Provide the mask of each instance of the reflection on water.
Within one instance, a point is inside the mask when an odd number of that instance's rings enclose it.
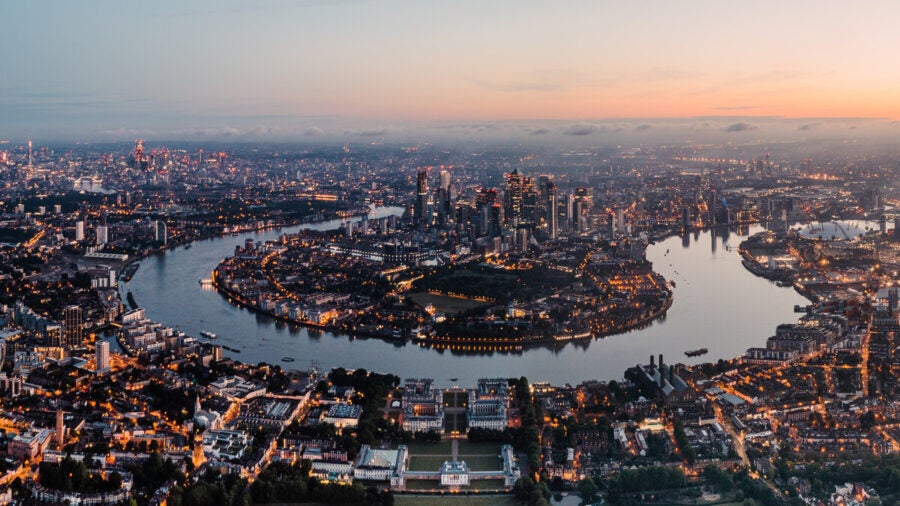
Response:
[[[281,231],[254,232],[198,242],[190,250],[179,250],[145,259],[130,283],[122,287],[122,294],[130,290],[150,318],[197,336],[202,329],[218,334],[218,343],[241,351],[224,353],[242,361],[279,363],[284,356],[295,359],[293,366],[301,369],[314,359],[323,367],[363,368],[396,373],[404,377],[431,376],[439,385],[449,385],[449,378],[470,378],[472,383],[481,376],[525,376],[535,380],[548,380],[558,384],[574,383],[587,379],[620,379],[626,367],[648,360],[650,354],[664,353],[670,360],[693,363],[737,356],[751,346],[762,346],[778,324],[796,320],[792,306],[806,302],[790,288],[781,288],[744,270],[736,247],[748,233],[760,231],[760,227],[742,230],[743,234],[720,230],[713,234],[708,231],[674,236],[649,247],[647,253],[656,270],[676,283],[674,303],[665,318],[642,329],[591,341],[571,342],[559,346],[476,353],[433,349],[409,342],[391,342],[370,338],[354,338],[306,329],[231,305],[215,291],[204,289],[196,279],[209,277],[213,268],[249,236],[260,242],[297,230],[299,226]],[[706,347],[710,354],[695,358],[686,358],[683,351]],[[339,221],[316,223],[316,229],[337,228]],[[378,209],[380,215],[403,212],[401,208]]]

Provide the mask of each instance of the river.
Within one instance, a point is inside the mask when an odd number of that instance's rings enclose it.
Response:
[[[340,219],[322,223],[209,239],[194,243],[190,249],[181,248],[144,259],[130,283],[121,285],[122,296],[130,290],[149,318],[197,337],[203,329],[218,334],[217,343],[241,350],[240,354],[225,351],[225,355],[242,361],[270,363],[303,370],[315,359],[323,370],[334,367],[357,368],[394,373],[402,377],[432,377],[440,387],[457,383],[466,387],[482,377],[527,377],[533,381],[545,380],[559,385],[591,379],[621,379],[626,368],[648,360],[650,354],[664,354],[667,362],[695,363],[739,356],[750,346],[763,346],[778,324],[795,321],[794,305],[808,302],[790,288],[781,288],[744,270],[736,247],[747,235],[705,231],[685,237],[671,237],[648,247],[647,256],[657,271],[676,283],[674,302],[665,318],[639,330],[578,343],[569,343],[558,348],[534,348],[514,353],[459,354],[422,347],[412,343],[398,343],[326,333],[309,333],[305,328],[287,324],[232,305],[212,289],[199,286],[198,278],[208,278],[216,265],[249,237],[262,242],[306,227],[324,230],[340,226]],[[371,217],[399,214],[401,207],[376,208]],[[706,347],[709,354],[688,359],[683,351]],[[283,356],[295,359],[293,363],[282,363]],[[762,229],[751,226],[750,234]]]

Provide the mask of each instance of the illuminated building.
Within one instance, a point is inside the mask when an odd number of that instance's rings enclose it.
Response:
[[[108,241],[108,227],[105,225],[99,225],[96,230],[96,245],[100,246],[105,245]]]
[[[415,224],[418,228],[422,229],[427,227],[429,214],[428,209],[428,194],[427,173],[427,169],[419,169],[417,173],[416,198],[414,205],[414,220]]]
[[[110,367],[110,352],[109,343],[99,339],[96,344],[96,372],[102,372],[108,370]]]
[[[156,242],[166,246],[167,243],[167,227],[165,222],[161,220],[156,220],[154,223],[154,237]]]
[[[515,226],[522,218],[524,202],[524,179],[517,169],[515,169],[506,175],[506,184],[504,196],[504,222]]]
[[[65,446],[65,433],[64,412],[61,410],[57,410],[56,415],[56,424],[55,437],[58,448],[61,449]]]
[[[78,306],[73,305],[66,307],[63,311],[63,334],[62,345],[72,347],[81,345],[82,339],[82,334],[83,318],[82,309]]]

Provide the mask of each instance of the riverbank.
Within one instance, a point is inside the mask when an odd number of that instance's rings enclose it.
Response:
[[[371,337],[393,342],[400,341],[410,341],[430,348],[480,352],[489,351],[520,351],[530,347],[561,345],[571,342],[588,341],[592,339],[626,333],[643,327],[664,316],[672,305],[674,296],[671,287],[661,305],[653,307],[647,315],[620,325],[605,329],[600,332],[586,328],[581,330],[548,333],[544,332],[519,334],[510,336],[499,336],[495,335],[482,337],[436,336],[425,333],[417,335],[404,328],[385,327],[377,331],[367,330],[365,325],[318,323],[308,320],[299,320],[261,308],[256,302],[225,286],[217,267],[212,274],[212,286],[231,303],[258,314],[291,324],[354,337]]]
[[[216,233],[201,235],[194,239],[168,244],[162,247],[149,249],[130,257],[121,264],[121,271],[118,278],[128,284],[139,268],[139,263],[152,256],[163,255],[170,251],[175,251],[180,245],[188,249],[196,243],[208,240],[224,238],[235,234],[256,233],[318,223],[326,221],[340,219],[336,212],[334,217],[328,218],[322,217],[312,220],[308,217],[301,219],[277,223],[272,223],[240,230],[239,232],[230,229]],[[121,301],[121,292],[119,296]]]
[[[791,286],[795,292],[802,296],[810,302],[814,303],[818,300],[813,294],[801,289],[801,287],[795,282],[803,273],[796,271],[785,269],[770,269],[761,265],[745,245],[747,241],[741,243],[738,249],[742,265],[746,270],[755,276],[766,280],[772,282],[777,286],[781,288]]]
[[[260,309],[258,305],[244,298],[239,294],[225,287],[219,278],[218,268],[212,272],[212,285],[216,291],[227,299],[230,304],[236,305],[256,314],[263,315],[272,319],[306,328],[354,337],[378,338],[388,341],[406,340],[408,336],[396,336],[393,328],[384,333],[373,332],[356,329],[351,330],[338,325],[320,324],[307,320],[294,320],[270,311]]]

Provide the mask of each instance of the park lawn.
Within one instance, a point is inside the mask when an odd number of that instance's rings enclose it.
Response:
[[[458,297],[453,297],[434,294],[425,292],[408,293],[408,297],[418,304],[423,307],[427,306],[429,303],[433,305],[436,311],[448,314],[454,314],[468,310],[487,306],[489,303]]]
[[[447,456],[448,460],[452,454],[451,443],[450,441],[442,441],[434,443],[429,442],[413,441],[407,445],[408,452],[410,456],[423,455],[442,455]]]
[[[499,456],[501,444],[489,442],[473,443],[466,440],[462,439],[458,441],[458,450],[461,457],[468,455],[488,455]]]
[[[410,456],[409,471],[432,471],[436,472],[439,471],[444,461],[450,460],[450,456],[426,455],[414,455]]]
[[[468,456],[460,456],[460,458],[466,462],[470,471],[497,471],[501,470],[502,466],[499,459],[499,456],[479,455],[477,456],[472,455]]]

